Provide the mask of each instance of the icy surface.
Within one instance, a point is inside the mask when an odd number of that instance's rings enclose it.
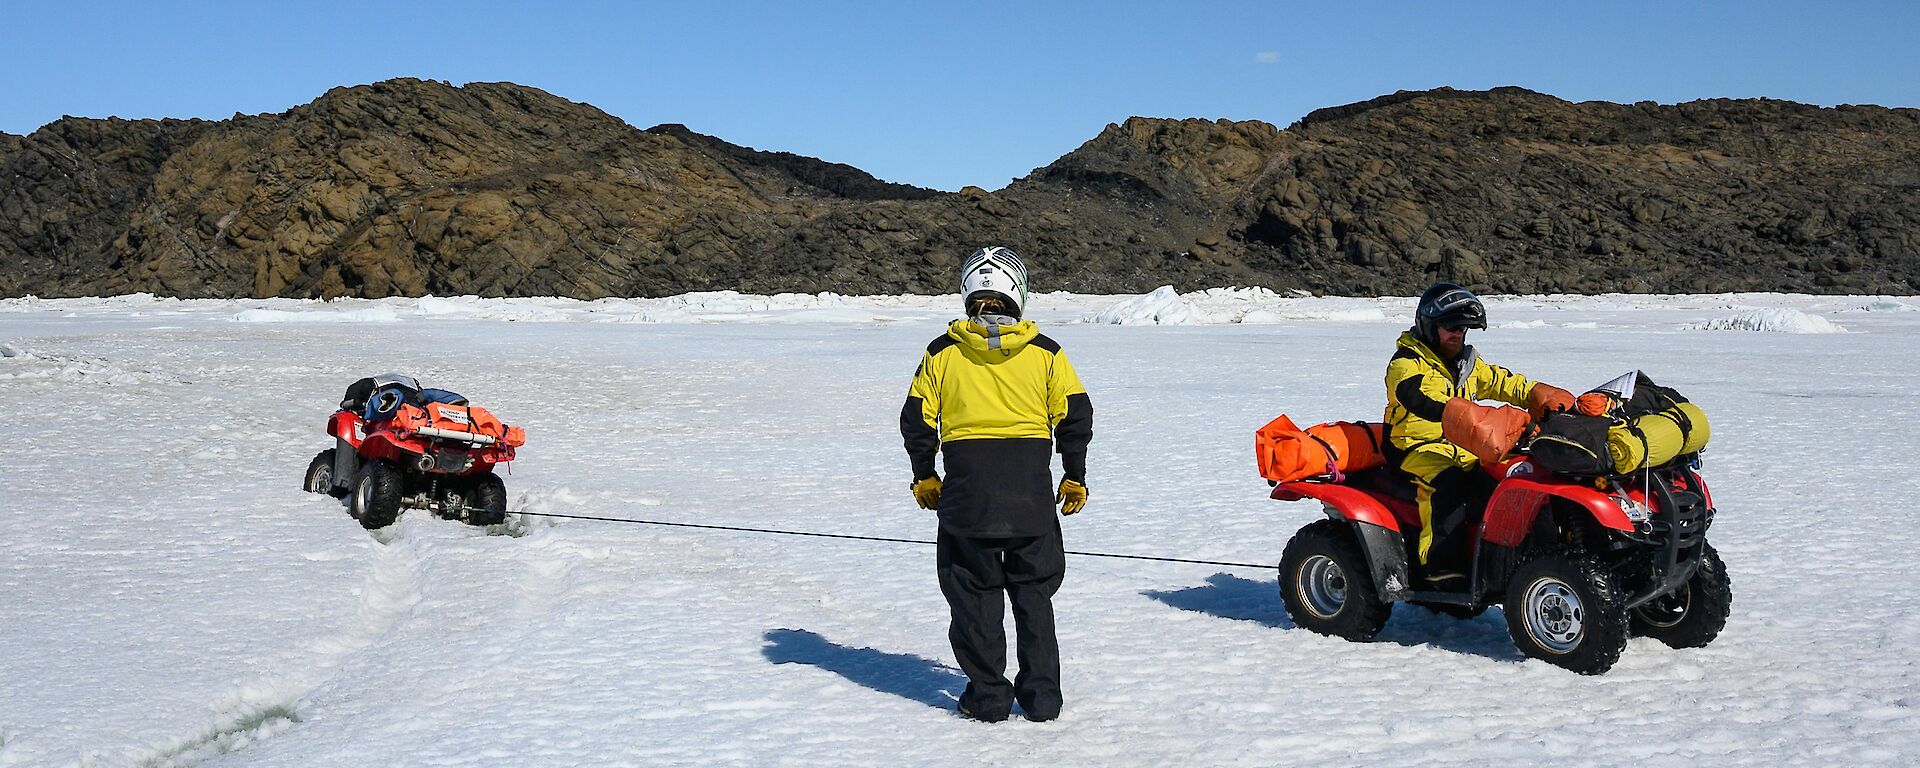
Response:
[[[1188,324],[1196,321],[1195,312],[1171,286],[1163,286],[1150,293],[1121,301],[1095,314],[1091,322],[1119,325],[1175,325]]]
[[[1714,319],[1692,326],[1704,330],[1730,330],[1809,334],[1845,332],[1845,328],[1823,317],[1791,308],[1767,308],[1746,311],[1733,315]]]
[[[514,508],[532,511],[931,539],[934,522],[912,504],[896,423],[913,360],[953,314],[954,297],[749,296],[724,292],[641,300],[427,298],[329,302],[109,299],[0,301],[0,509],[6,525],[0,607],[0,765],[1170,765],[1913,765],[1920,755],[1920,594],[1908,586],[1920,568],[1912,500],[1920,496],[1920,318],[1914,297],[1697,296],[1491,297],[1492,328],[1472,338],[1488,359],[1575,390],[1638,367],[1704,405],[1715,422],[1707,469],[1720,512],[1711,534],[1734,579],[1735,611],[1719,641],[1691,651],[1635,639],[1610,675],[1583,678],[1518,655],[1497,611],[1463,622],[1400,606],[1378,642],[1360,645],[1296,630],[1284,616],[1270,571],[1074,557],[1058,600],[1067,710],[1057,723],[973,724],[949,712],[962,680],[949,657],[931,547],[522,517],[494,532],[409,514],[377,536],[362,531],[332,500],[296,489],[330,407],[354,377],[395,369],[461,392],[529,431],[529,444],[507,480]],[[1070,353],[1098,406],[1087,512],[1063,521],[1070,549],[1274,563],[1291,532],[1321,515],[1315,504],[1270,502],[1250,460],[1250,432],[1282,410],[1305,422],[1378,416],[1382,371],[1412,299],[1321,299],[1240,289],[1181,294],[1190,326],[1125,328],[1094,321],[1128,296],[1034,295],[1034,316]],[[1768,309],[1847,324],[1840,335],[1699,332],[1710,321]]]

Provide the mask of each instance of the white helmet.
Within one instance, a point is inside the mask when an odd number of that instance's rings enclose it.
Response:
[[[1010,249],[998,246],[988,246],[973,252],[963,263],[961,270],[961,291],[964,302],[969,302],[981,293],[991,294],[1005,300],[1016,318],[1022,315],[1028,296],[1026,268],[1016,253]]]

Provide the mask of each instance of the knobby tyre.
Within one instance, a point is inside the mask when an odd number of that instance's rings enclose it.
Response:
[[[1287,613],[1296,625],[1316,632],[1361,642],[1370,640],[1382,629],[1391,612],[1391,605],[1377,598],[1368,561],[1361,550],[1350,522],[1322,520],[1307,525],[1294,535],[1284,551],[1280,569],[1280,590]]]
[[[349,512],[367,529],[380,529],[393,524],[400,513],[406,485],[404,474],[393,464],[385,460],[374,460],[363,465],[356,476],[349,499]]]
[[[333,476],[336,454],[336,449],[328,449],[318,453],[309,464],[303,477],[302,488],[308,492],[333,494]]]
[[[1524,654],[1582,674],[1598,675],[1607,671],[1618,659],[1629,637],[1626,598],[1606,569],[1593,557],[1579,553],[1554,552],[1536,556],[1519,567],[1509,585],[1503,607],[1512,641]]]
[[[475,478],[466,515],[466,522],[471,525],[482,526],[499,524],[505,521],[507,509],[507,493],[502,478],[490,472]]]
[[[1632,632],[1637,635],[1654,638],[1673,648],[1700,648],[1713,641],[1724,627],[1730,612],[1732,590],[1729,576],[1715,549],[1709,544],[1703,544],[1704,549],[1699,567],[1688,581],[1672,594],[1656,598],[1632,610],[1630,618]]]

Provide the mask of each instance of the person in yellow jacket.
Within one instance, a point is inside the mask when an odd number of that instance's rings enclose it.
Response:
[[[937,571],[950,611],[949,637],[957,662],[970,680],[957,705],[963,716],[993,722],[1006,719],[1016,699],[1028,720],[1053,720],[1061,710],[1059,658],[1051,599],[1064,579],[1065,557],[1055,502],[1064,516],[1079,512],[1087,502],[1086,454],[1092,435],[1092,408],[1087,394],[1061,346],[1021,317],[1027,298],[1026,267],[1012,250],[989,246],[973,253],[963,264],[961,276],[966,319],[957,320],[925,349],[901,413],[901,430],[914,475],[913,494],[920,507],[938,511]],[[1015,621],[1019,672],[1011,684],[1005,679],[1006,651],[1002,608],[1010,598]],[[1065,472],[1056,489],[1051,482],[1051,451],[1057,449]],[[936,471],[936,453],[944,460],[945,480]]]
[[[1413,477],[1422,525],[1417,551],[1429,582],[1445,582],[1466,575],[1469,523],[1478,502],[1490,491],[1491,479],[1478,470],[1475,455],[1443,438],[1442,421],[1446,404],[1450,399],[1495,400],[1525,407],[1532,403],[1537,383],[1506,368],[1486,362],[1465,342],[1467,330],[1487,328],[1485,306],[1473,292],[1452,283],[1437,283],[1425,291],[1418,302],[1414,327],[1400,336],[1386,372],[1387,405],[1384,413],[1390,460],[1397,455],[1399,467]]]

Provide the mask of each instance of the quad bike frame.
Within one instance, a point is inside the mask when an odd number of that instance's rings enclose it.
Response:
[[[344,498],[351,514],[369,529],[391,524],[403,509],[421,509],[440,516],[483,526],[505,520],[505,487],[494,471],[496,465],[514,460],[516,447],[524,443],[524,431],[505,425],[483,408],[443,403],[401,406],[391,417],[369,421],[354,411],[339,409],[328,418],[325,430],[336,439],[336,448],[317,455],[308,469],[306,489]]]
[[[1685,648],[1709,642],[1724,623],[1730,592],[1723,565],[1705,538],[1715,511],[1695,455],[1686,455],[1668,464],[1623,477],[1570,478],[1537,471],[1523,455],[1484,469],[1497,480],[1472,540],[1469,574],[1457,588],[1435,588],[1422,577],[1410,543],[1417,540],[1421,524],[1410,486],[1390,469],[1358,474],[1341,482],[1310,480],[1281,483],[1272,488],[1271,499],[1320,501],[1329,522],[1312,524],[1297,534],[1282,565],[1282,592],[1297,625],[1358,640],[1368,639],[1383,625],[1391,602],[1411,602],[1457,616],[1473,616],[1493,604],[1505,604],[1510,627],[1523,652],[1584,673],[1603,673],[1618,656],[1619,648],[1577,653],[1564,642],[1531,643],[1521,635],[1539,630],[1515,625],[1542,618],[1585,618],[1595,610],[1623,612],[1618,633],[1605,626],[1598,643],[1624,646],[1628,628]],[[1544,596],[1529,591],[1527,605],[1514,607],[1516,576],[1533,561],[1554,558],[1582,573],[1576,576],[1546,575],[1547,582],[1589,580],[1587,606],[1572,587],[1552,586]],[[1357,616],[1321,610],[1349,596],[1365,604]],[[1343,550],[1362,562],[1348,564],[1365,570],[1365,580],[1347,577],[1339,564]],[[1313,563],[1322,570],[1304,574],[1295,550],[1322,552]],[[1562,631],[1574,640],[1590,628],[1583,625]],[[1365,595],[1344,590],[1347,585],[1363,587]]]

